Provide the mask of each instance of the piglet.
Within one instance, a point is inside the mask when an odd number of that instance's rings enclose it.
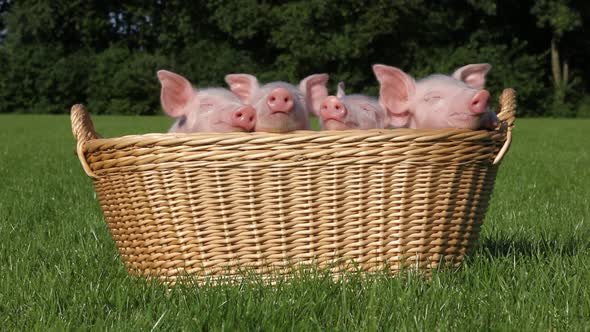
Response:
[[[386,128],[389,124],[388,115],[379,103],[377,99],[365,95],[357,94],[346,95],[343,82],[339,82],[336,96],[315,96],[323,99],[318,110],[313,110],[320,119],[321,126],[323,130],[371,129],[377,129]],[[324,86],[327,82],[323,82]]]
[[[245,105],[229,90],[222,88],[208,88],[199,90],[195,89],[187,79],[170,71],[160,70],[157,75],[161,85],[161,103],[165,113],[174,118],[178,119],[168,132],[244,132],[251,131],[255,124],[255,109],[251,106]]]
[[[390,122],[392,126],[419,129],[455,128],[474,129],[494,129],[499,122],[494,112],[488,110],[490,93],[484,89],[486,75],[491,68],[490,64],[484,63],[482,64],[471,64],[458,68],[451,76],[436,74],[417,81],[398,68],[378,64],[373,66],[374,73],[380,84],[379,102],[390,115]]]
[[[224,77],[232,92],[244,103],[253,106],[256,111],[256,118],[255,131],[272,132],[280,133],[292,131],[309,129],[308,114],[311,108],[311,97],[318,93],[318,86],[314,83],[319,80],[323,80],[327,75],[325,74],[317,74],[309,76],[301,81],[298,88],[289,83],[281,82],[273,82],[262,85],[259,83],[256,77],[248,74],[230,74]]]

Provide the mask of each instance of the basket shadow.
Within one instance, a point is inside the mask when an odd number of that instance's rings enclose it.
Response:
[[[546,258],[551,256],[566,257],[572,257],[585,252],[590,248],[589,244],[581,239],[572,237],[565,238],[551,237],[543,237],[535,240],[522,238],[482,238],[474,253],[473,258],[482,255],[495,258],[510,257],[527,257]]]

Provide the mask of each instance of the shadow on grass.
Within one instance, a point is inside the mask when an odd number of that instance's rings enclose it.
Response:
[[[482,238],[473,253],[473,256],[483,255],[491,257],[532,257],[543,258],[552,256],[569,257],[590,252],[590,245],[589,240],[578,237],[558,237],[543,237],[536,239],[514,238]]]

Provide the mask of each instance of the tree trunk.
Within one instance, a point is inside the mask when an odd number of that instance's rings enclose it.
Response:
[[[553,78],[554,85],[557,89],[561,84],[561,74],[559,56],[559,51],[557,47],[557,37],[554,35],[551,40],[551,59]]]
[[[554,88],[554,102],[553,109],[554,114],[561,114],[563,111],[565,99],[567,85],[567,81],[569,78],[569,66],[566,59],[563,63],[560,62],[560,58],[558,44],[558,36],[553,35],[551,42],[551,62],[553,78]]]
[[[564,59],[563,62],[562,79],[562,83],[564,87],[567,86],[569,79],[569,65],[567,59]]]

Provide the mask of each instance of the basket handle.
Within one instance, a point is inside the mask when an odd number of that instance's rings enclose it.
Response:
[[[504,129],[506,130],[506,139],[502,147],[493,162],[493,166],[499,164],[509,149],[512,139],[512,130],[514,126],[515,119],[516,105],[516,93],[514,89],[508,88],[509,89],[504,89],[499,99],[500,104],[499,105],[500,110],[497,115],[501,122],[500,127],[501,130]]]
[[[73,135],[77,141],[76,149],[76,153],[86,174],[90,177],[97,178],[96,174],[92,172],[92,171],[85,158],[83,150],[84,143],[91,140],[99,138],[94,128],[90,115],[83,104],[77,104],[71,107],[71,122]]]

